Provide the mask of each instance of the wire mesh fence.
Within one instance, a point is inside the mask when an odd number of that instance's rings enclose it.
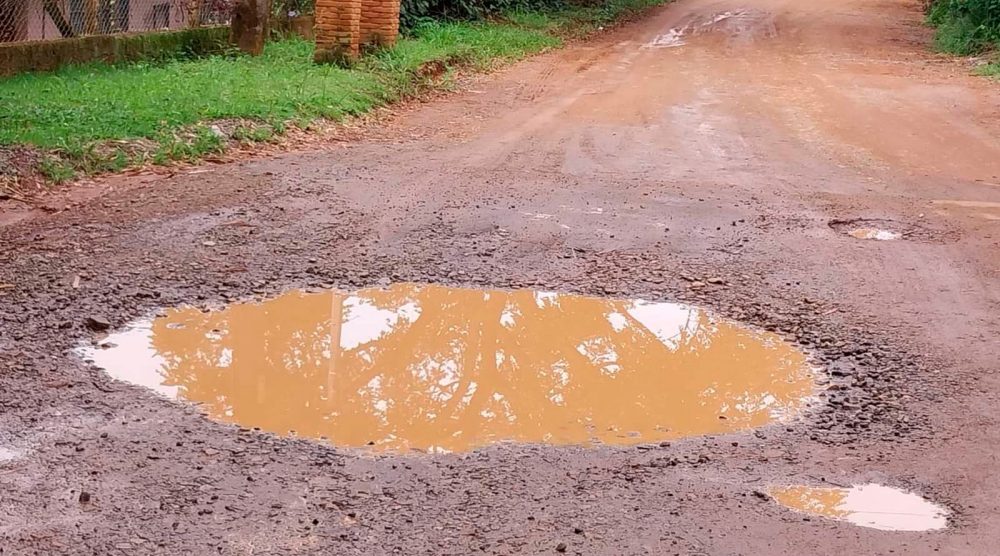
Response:
[[[168,30],[229,23],[234,0],[0,0],[0,43],[50,40],[94,35]]]

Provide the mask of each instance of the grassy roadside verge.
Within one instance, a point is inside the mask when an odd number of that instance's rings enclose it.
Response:
[[[1000,56],[998,56],[998,60],[994,62],[986,64],[977,68],[976,73],[983,76],[1000,80]]]
[[[927,13],[927,22],[936,28],[934,46],[937,51],[960,56],[985,54],[987,59],[993,59],[992,63],[987,63],[978,67],[976,73],[983,76],[1000,77],[1000,2],[996,0],[931,0]]]
[[[337,121],[413,95],[429,87],[448,86],[440,71],[458,67],[483,69],[561,45],[566,38],[578,36],[667,0],[610,0],[596,7],[570,7],[544,12],[522,12],[483,22],[430,22],[417,27],[393,48],[371,55],[350,69],[312,64],[312,44],[297,39],[270,43],[263,56],[255,58],[233,55],[163,63],[111,66],[96,64],[67,68],[50,74],[28,74],[0,80],[0,156],[5,148],[31,148],[36,171],[54,183],[86,174],[112,172],[147,164],[167,164],[173,161],[191,161],[222,152],[235,145],[275,140],[293,126],[304,129],[316,119]],[[0,187],[4,164],[0,158]]]

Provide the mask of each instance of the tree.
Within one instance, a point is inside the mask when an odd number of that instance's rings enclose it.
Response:
[[[238,0],[235,5],[231,25],[231,41],[242,51],[254,56],[260,55],[263,51],[265,40],[269,32],[270,0]]]

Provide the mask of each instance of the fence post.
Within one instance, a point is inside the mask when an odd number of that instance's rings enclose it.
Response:
[[[82,33],[85,35],[92,35],[97,34],[98,26],[98,4],[97,0],[84,0],[83,4],[84,18]]]
[[[187,0],[186,7],[187,27],[192,28],[200,27],[202,16],[202,6],[204,2],[210,0]]]

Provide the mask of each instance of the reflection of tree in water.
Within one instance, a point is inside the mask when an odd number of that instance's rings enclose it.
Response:
[[[202,403],[213,416],[227,416],[237,422],[253,423],[243,419],[243,411],[260,411],[259,407],[289,408],[315,402],[302,396],[306,388],[315,388],[318,379],[325,378],[326,354],[330,349],[330,338],[326,323],[315,318],[316,298],[286,295],[278,304],[238,304],[216,313],[205,313],[192,309],[185,309],[153,322],[153,346],[166,360],[165,383],[178,386],[181,397]]]
[[[787,507],[804,512],[832,518],[844,518],[851,512],[846,509],[845,504],[849,490],[842,488],[814,487],[797,486],[773,488],[770,492],[777,502]]]
[[[400,284],[384,290],[364,290],[352,296],[337,293],[289,294],[266,303],[234,305],[216,314],[183,309],[153,323],[153,346],[166,359],[165,382],[179,386],[182,397],[201,402],[214,417],[281,433],[291,430],[306,436],[326,436],[340,444],[363,445],[372,441],[391,448],[461,449],[501,439],[581,443],[594,439],[613,444],[724,431],[764,424],[773,413],[795,405],[810,387],[801,356],[782,343],[762,344],[759,335],[725,322],[714,322],[696,310],[682,307],[529,292],[486,291]]]

